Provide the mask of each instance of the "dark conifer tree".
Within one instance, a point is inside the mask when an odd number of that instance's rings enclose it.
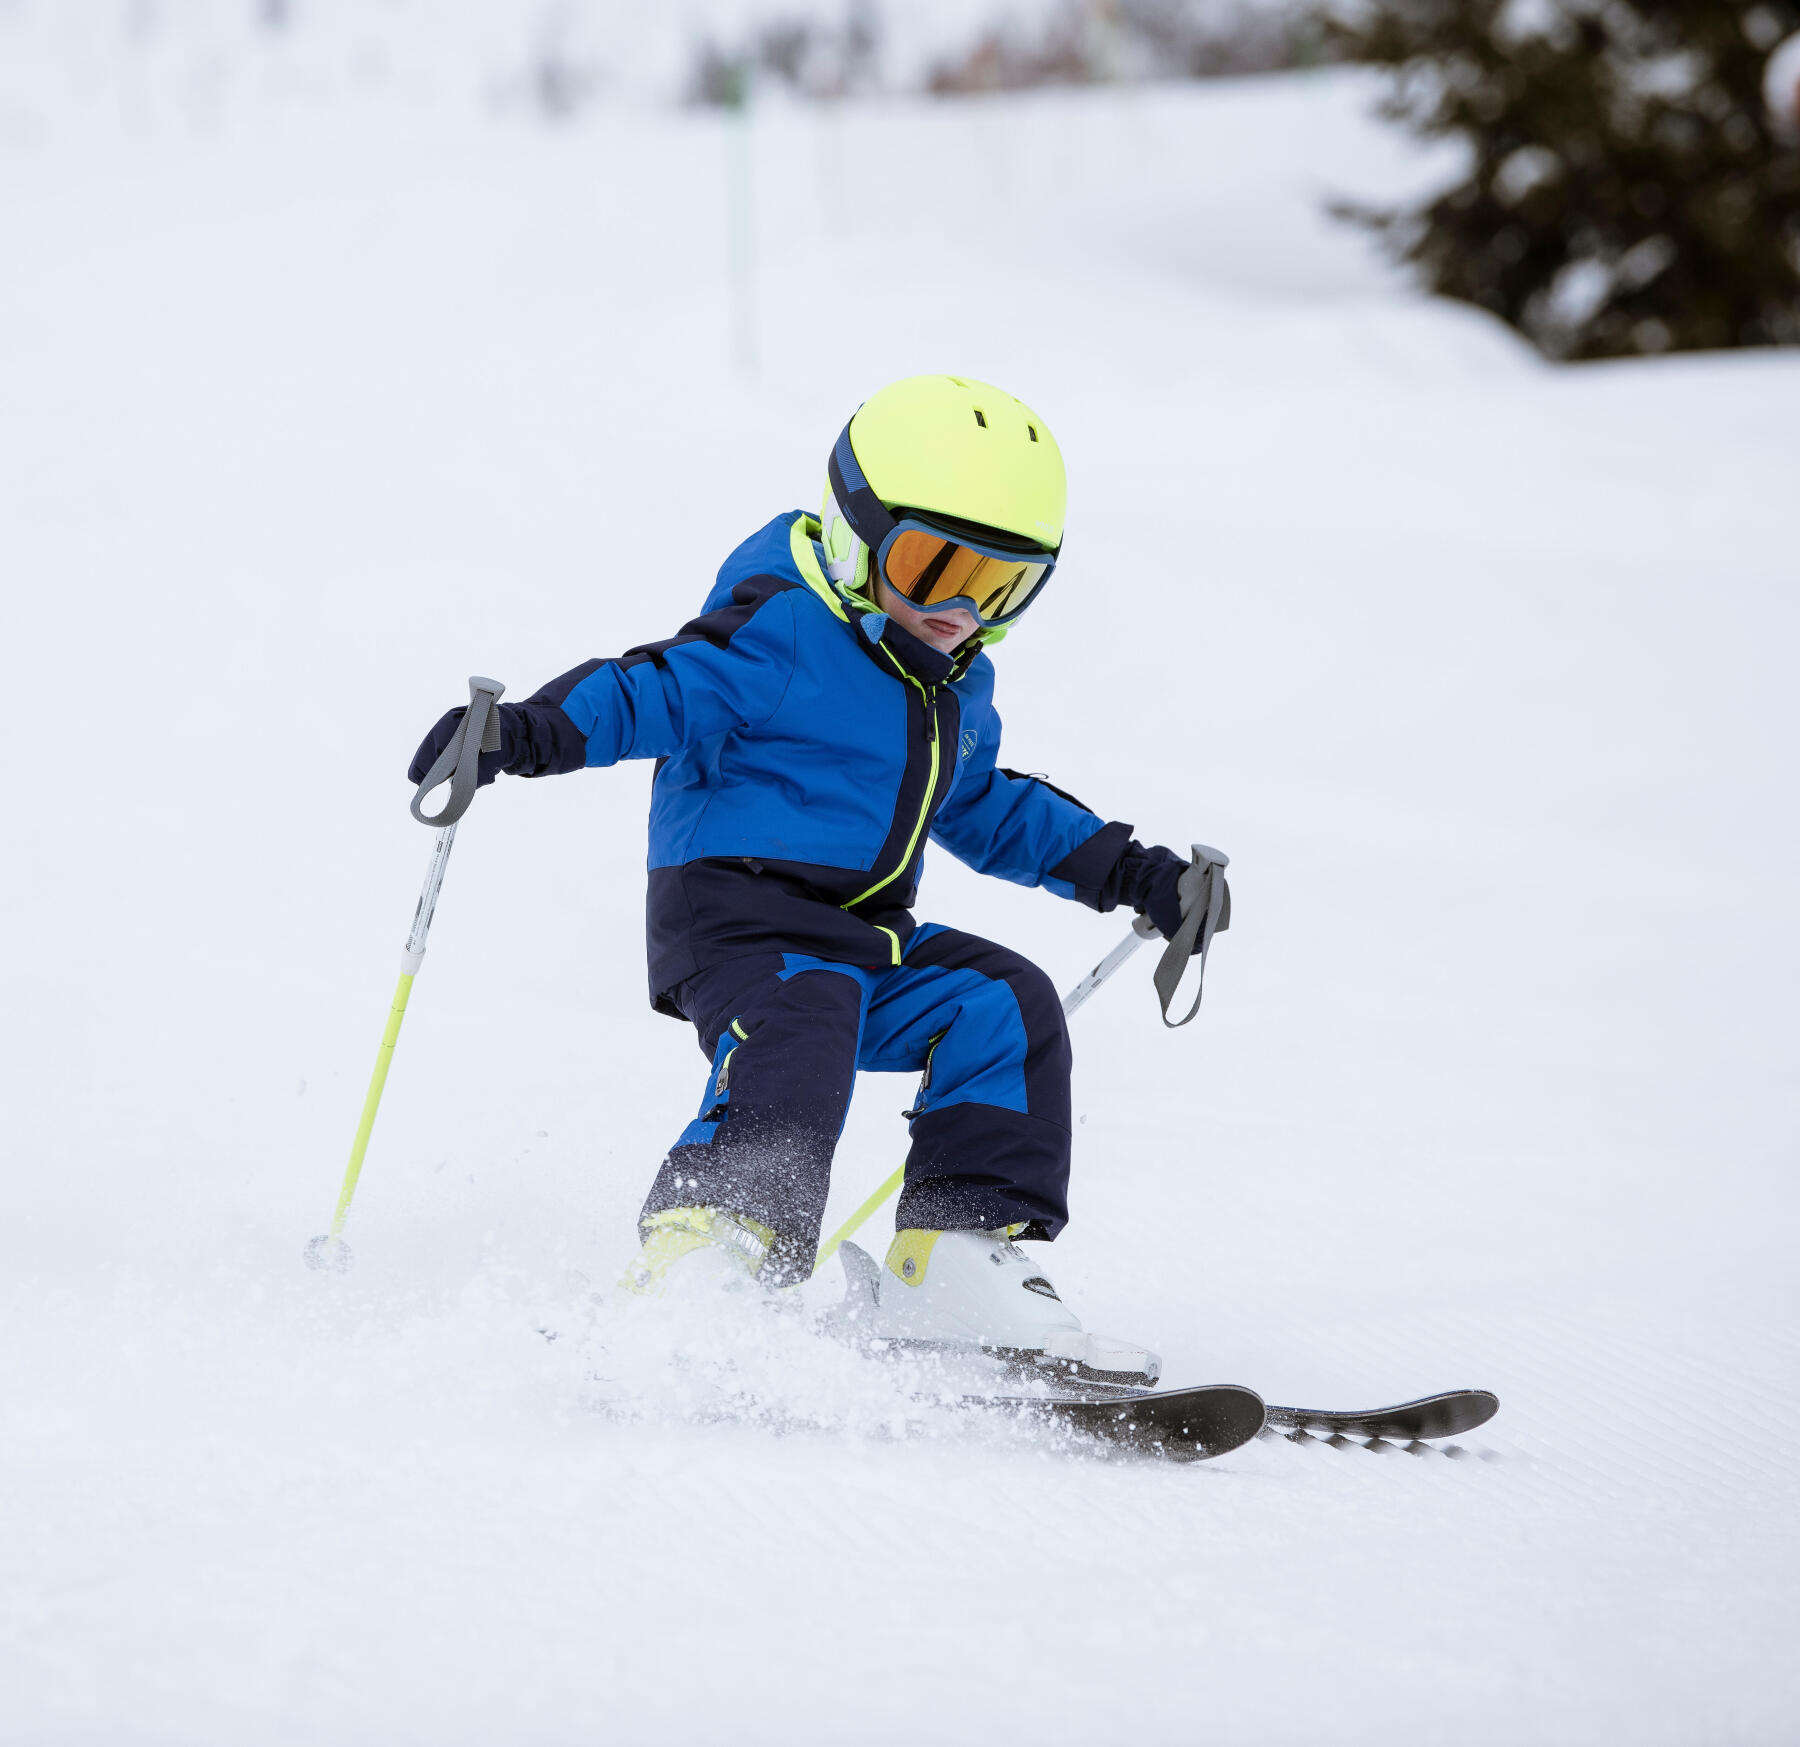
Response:
[[[1770,50],[1800,27],[1799,0],[1368,0],[1335,20],[1337,44],[1349,57],[1391,68],[1396,78],[1383,112],[1428,137],[1455,137],[1468,146],[1467,170],[1456,184],[1415,210],[1339,209],[1378,228],[1433,291],[1492,310],[1556,359],[1765,344],[1800,344],[1800,146],[1780,135],[1764,108],[1763,80]]]

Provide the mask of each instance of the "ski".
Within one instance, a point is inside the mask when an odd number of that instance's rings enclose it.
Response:
[[[1250,1442],[1264,1428],[1265,1407],[1260,1395],[1240,1386],[1214,1385],[1169,1390],[1137,1391],[1101,1397],[983,1395],[966,1398],[970,1406],[1011,1409],[1022,1417],[1035,1417],[1116,1445],[1182,1462],[1217,1457]]]
[[[1287,1435],[1337,1436],[1422,1441],[1459,1435],[1488,1422],[1499,1409],[1498,1397],[1486,1390],[1453,1390],[1386,1407],[1353,1411],[1310,1409],[1271,1405],[1266,1408],[1267,1427]]]
[[[965,1398],[973,1405],[1009,1408],[1063,1424],[1098,1439],[1191,1461],[1224,1454],[1266,1431],[1301,1443],[1311,1438],[1383,1439],[1415,1443],[1456,1436],[1485,1424],[1498,1410],[1498,1397],[1484,1389],[1447,1391],[1399,1404],[1366,1410],[1331,1410],[1265,1405],[1254,1391],[1236,1386],[1207,1386],[1169,1390],[1144,1390],[1068,1378],[1052,1385],[1059,1393],[1043,1396],[982,1395]]]

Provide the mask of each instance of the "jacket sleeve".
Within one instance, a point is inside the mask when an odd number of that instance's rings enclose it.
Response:
[[[1131,826],[1105,822],[1075,798],[1040,778],[997,766],[1001,723],[991,706],[983,711],[977,741],[956,787],[933,821],[932,838],[974,869],[1026,886],[1040,886],[1098,909],[1112,909],[1120,900],[1119,863],[1131,844]]]
[[[533,777],[611,765],[629,758],[666,758],[697,742],[739,726],[755,726],[770,718],[782,700],[793,671],[796,635],[791,583],[772,578],[753,578],[734,585],[728,603],[689,622],[673,639],[636,648],[617,658],[589,661],[550,682],[522,704],[501,706],[508,774]]]

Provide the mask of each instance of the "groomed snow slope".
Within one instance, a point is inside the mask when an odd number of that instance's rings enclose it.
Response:
[[[1550,371],[1479,316],[1411,299],[1318,211],[1328,193],[1389,193],[1426,172],[1365,120],[1366,87],[1303,82],[761,117],[754,141],[761,371],[732,372],[723,133],[711,118],[603,119],[554,137],[477,124],[11,151],[0,168],[0,562],[7,598],[3,1343],[0,1347],[0,1739],[25,1743],[1103,1742],[1781,1743],[1798,1713],[1794,868],[1800,358],[1761,355]],[[1172,1381],[1247,1381],[1273,1400],[1352,1406],[1478,1383],[1504,1404],[1458,1459],[1262,1443],[1201,1468],[1109,1460],[918,1409],[834,1350],[753,1327],[730,1356],[770,1419],[715,1415],[693,1328],[584,1309],[625,1260],[647,1175],[701,1091],[692,1037],[645,1008],[640,933],[644,768],[485,791],[464,827],[354,1213],[355,1275],[308,1276],[299,1249],[328,1218],[429,841],[404,812],[410,749],[476,670],[514,688],[675,629],[742,534],[817,492],[825,449],[856,400],[895,374],[946,367],[1013,386],[1055,423],[1075,482],[1067,567],[999,657],[1010,754],[1158,839],[1228,847],[1238,908],[1193,1028],[1163,1032],[1141,960],[1078,1017],[1076,1222],[1046,1259],[1089,1324],[1159,1343]],[[922,910],[1033,952],[1066,987],[1123,927],[937,858]],[[911,1082],[866,1080],[840,1155],[834,1219],[892,1167]]]

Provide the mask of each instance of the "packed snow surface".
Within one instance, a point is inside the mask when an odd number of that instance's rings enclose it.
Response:
[[[1322,205],[1420,186],[1434,171],[1374,126],[1356,80],[713,117],[600,113],[562,132],[454,117],[10,144],[0,155],[0,561],[7,598],[4,1165],[9,1230],[0,1302],[0,1740],[46,1744],[1023,1741],[1782,1743],[1800,1715],[1795,920],[1800,357],[1764,354],[1551,370],[1482,316],[1412,297]],[[352,1218],[353,1274],[307,1274],[300,1249],[329,1219],[430,842],[405,813],[411,748],[477,671],[523,695],[566,667],[675,631],[741,536],[819,492],[826,449],[856,402],[894,375],[943,368],[1011,386],[1053,422],[1074,481],[1066,565],[997,657],[1009,755],[1158,841],[1228,848],[1237,910],[1192,1028],[1163,1031],[1143,954],[1077,1017],[1075,1221],[1044,1262],[1089,1325],[1159,1346],[1170,1382],[1243,1381],[1277,1402],[1360,1407],[1463,1384],[1497,1390],[1499,1418],[1432,1456],[1263,1441],[1203,1466],[1116,1459],[939,1407],[785,1317],[610,1306],[648,1176],[703,1090],[692,1035],[646,1008],[641,951],[644,767],[485,790],[462,828]],[[936,854],[921,912],[1013,943],[1072,985],[1125,923],[975,876]],[[898,1161],[910,1081],[866,1079],[839,1156],[834,1223]]]

